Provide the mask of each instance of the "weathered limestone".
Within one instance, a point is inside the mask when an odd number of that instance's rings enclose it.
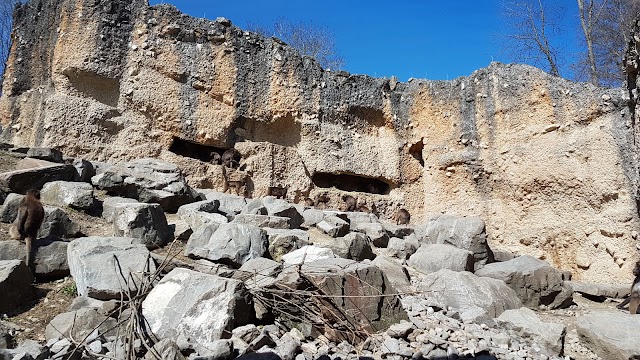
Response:
[[[165,214],[159,204],[133,203],[128,203],[115,206],[113,220],[114,236],[127,237],[140,239],[141,243],[151,249],[164,246],[173,239],[173,234],[168,226]]]
[[[31,284],[33,280],[33,276],[30,270],[23,261],[17,260],[5,260],[0,262],[0,292],[3,296],[0,296],[0,313],[6,313],[15,309],[19,306],[23,304],[25,297],[32,295],[32,288]]]
[[[249,323],[254,318],[253,305],[243,284],[239,281],[200,273],[185,269],[177,268],[164,277],[154,288],[143,303],[142,312],[149,325],[150,330],[160,338],[176,339],[179,335],[187,336],[194,345],[195,349],[204,353],[215,341],[227,336],[233,328]]]
[[[515,292],[500,280],[477,276],[469,272],[457,272],[446,269],[441,270],[427,275],[420,281],[419,289],[426,291],[427,299],[431,301],[436,305],[443,307],[451,307],[460,313],[462,320],[477,321],[491,319],[497,317],[506,310],[519,308],[523,305]]]
[[[135,293],[141,282],[142,277],[155,271],[155,264],[147,249],[138,239],[128,238],[83,237],[72,241],[67,248],[67,258],[71,274],[76,283],[78,294],[82,296],[89,296],[100,300],[119,299],[122,295],[126,296],[129,291]]]
[[[527,307],[536,308],[541,305],[547,306],[552,309],[569,306],[572,302],[572,295],[573,291],[570,286],[565,284],[559,271],[544,261],[525,255],[505,262],[489,264],[480,270],[476,271],[476,275],[498,279],[503,281],[516,292],[518,296]]]
[[[613,311],[595,311],[576,318],[576,327],[579,335],[589,348],[604,359],[631,359],[640,357],[640,342],[637,341],[637,337],[631,329],[637,329],[640,325],[640,317]]]
[[[196,258],[203,258],[231,266],[237,268],[249,260],[254,258],[263,257],[267,252],[269,243],[267,233],[256,226],[232,223],[221,224],[209,223],[199,228],[190,238],[185,249],[185,255]]]
[[[444,244],[423,244],[409,259],[407,264],[420,272],[427,273],[435,272],[442,269],[448,269],[454,271],[466,271],[473,272],[474,263],[473,254],[468,251]]]
[[[121,196],[130,197],[146,203],[159,203],[166,212],[176,212],[180,206],[195,201],[197,194],[188,186],[180,169],[174,164],[155,159],[137,159],[107,168],[104,172],[92,178],[92,184],[96,187]]]

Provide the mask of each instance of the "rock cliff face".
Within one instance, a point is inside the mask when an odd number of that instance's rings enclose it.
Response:
[[[72,156],[111,161],[153,156],[179,164],[194,186],[222,189],[230,177],[245,179],[242,191],[251,196],[264,196],[273,188],[286,189],[289,200],[320,199],[332,207],[340,207],[343,194],[354,195],[359,205],[390,219],[399,208],[409,209],[414,224],[436,214],[477,215],[485,218],[490,245],[548,260],[557,267],[572,270],[577,278],[599,282],[628,281],[636,256],[638,180],[634,116],[626,89],[602,89],[557,78],[529,66],[495,64],[453,81],[413,80],[406,82],[326,70],[278,40],[243,31],[224,18],[213,21],[188,17],[169,5],[149,7],[145,0],[32,0],[17,10],[10,58],[7,65],[0,102],[1,139],[18,145],[53,146]],[[209,164],[213,152],[220,153],[234,146],[242,155],[240,171]]]

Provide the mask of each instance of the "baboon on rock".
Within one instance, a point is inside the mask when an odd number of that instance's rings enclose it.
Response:
[[[235,169],[239,167],[239,163],[241,159],[241,154],[234,148],[233,148],[226,150],[222,155],[221,160],[223,165],[229,168],[233,168]]]
[[[625,305],[629,304],[629,310],[630,314],[637,314],[640,306],[640,261],[637,261],[634,268],[632,273],[635,277],[631,287],[629,297],[625,299],[622,303],[617,306],[619,309],[623,309]]]
[[[9,234],[12,239],[21,240],[25,240],[26,250],[26,262],[28,267],[33,270],[32,258],[33,242],[37,239],[37,235],[44,218],[45,212],[40,200],[40,191],[31,189],[26,194],[19,206],[16,221],[9,227]]]

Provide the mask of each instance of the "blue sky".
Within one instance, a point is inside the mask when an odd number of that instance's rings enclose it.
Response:
[[[506,27],[500,0],[454,0],[434,1],[430,0],[398,1],[369,0],[325,1],[281,0],[268,1],[260,0],[226,1],[198,0],[150,0],[150,4],[169,3],[191,16],[208,18],[225,17],[241,28],[246,28],[248,23],[268,26],[281,17],[295,21],[309,22],[325,26],[333,33],[338,51],[345,59],[345,70],[355,74],[366,74],[378,77],[396,75],[402,82],[411,77],[444,80],[468,75],[479,68],[485,67],[493,60],[507,63],[512,61],[501,49],[501,34]],[[575,49],[577,20],[573,15],[566,15],[565,24],[570,31],[564,39],[568,53],[573,53]],[[577,7],[574,0],[560,0],[553,3],[561,3],[572,11]]]

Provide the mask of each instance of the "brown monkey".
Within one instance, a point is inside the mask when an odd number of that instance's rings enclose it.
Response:
[[[311,199],[307,197],[304,200],[306,206],[311,207],[315,206],[314,205],[314,201]]]
[[[400,209],[396,212],[395,221],[396,219],[396,224],[400,225],[401,224],[409,224],[410,220],[410,215],[408,211],[404,209]]]
[[[287,194],[288,188],[280,187],[268,187],[267,191],[267,195],[269,196],[273,196],[279,199],[285,199]]]
[[[640,261],[637,261],[632,274],[636,277],[635,278],[631,286],[630,295],[621,303],[616,307],[622,310],[626,304],[629,304],[629,310],[630,314],[637,314],[640,306]]]
[[[9,231],[10,237],[14,239],[24,239],[26,244],[26,262],[29,268],[33,270],[32,265],[32,249],[33,243],[37,238],[37,234],[42,223],[45,215],[44,209],[40,201],[40,191],[32,189],[27,191],[26,195],[21,202],[18,211],[18,215],[15,222],[10,226]]]
[[[345,207],[344,205],[342,211],[353,211],[356,209],[357,201],[353,196],[349,195],[344,195],[343,194],[342,199],[345,203]]]
[[[323,210],[327,209],[330,199],[325,195],[316,195],[315,202],[316,207],[321,210]]]
[[[239,163],[241,159],[241,154],[234,148],[233,148],[226,150],[222,155],[221,160],[223,165],[230,168],[237,168],[239,167]]]
[[[209,163],[215,165],[220,165],[221,163],[221,158],[220,154],[214,151],[210,153],[210,158]]]
[[[235,194],[237,195],[241,195],[246,198],[246,191],[245,187],[247,178],[247,174],[239,171],[232,171],[228,173],[224,166],[222,169],[223,179],[223,192],[226,193],[230,188],[234,188]]]

